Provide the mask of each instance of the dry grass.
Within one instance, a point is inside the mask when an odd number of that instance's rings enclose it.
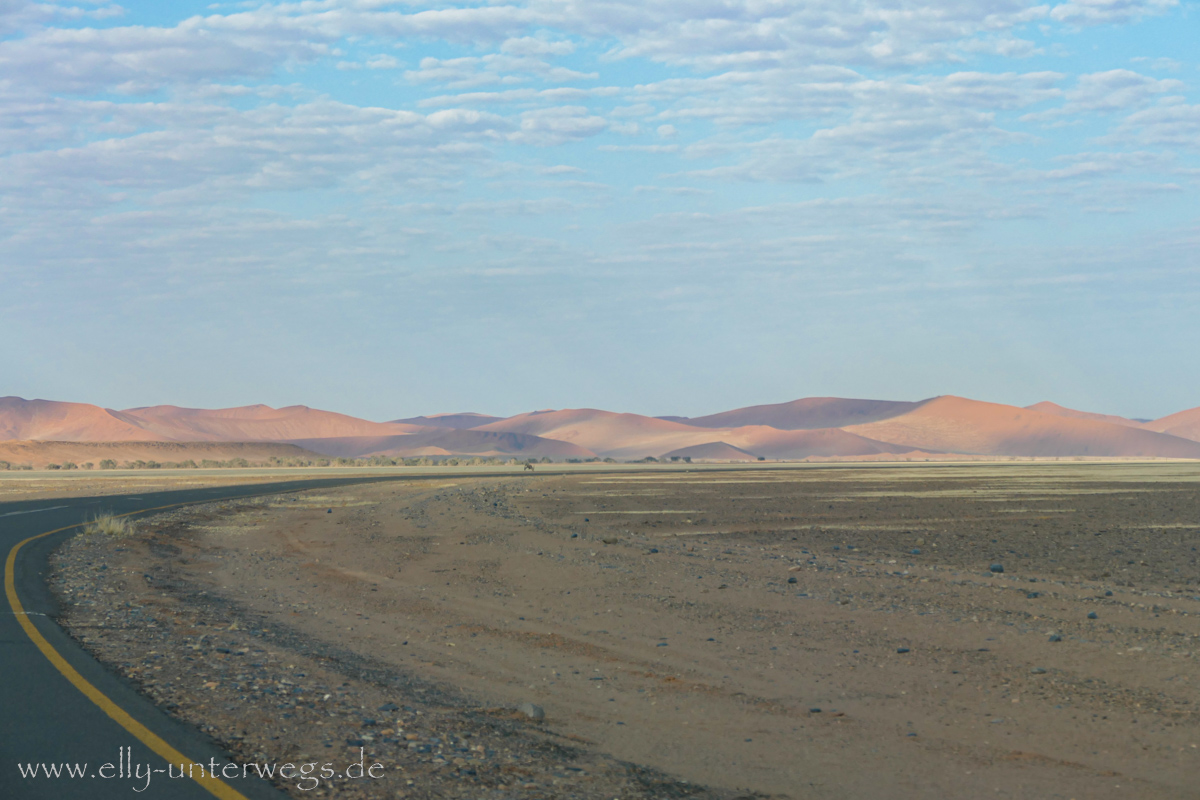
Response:
[[[134,532],[134,524],[128,518],[116,516],[110,513],[95,515],[87,524],[84,529],[84,533],[93,534],[104,534],[110,536],[128,536]]]

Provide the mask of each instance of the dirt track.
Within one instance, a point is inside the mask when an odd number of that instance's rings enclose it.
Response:
[[[176,513],[124,543],[81,541],[64,554],[62,591],[77,603],[69,619],[102,657],[127,666],[137,681],[244,752],[309,754],[349,748],[360,737],[392,771],[388,783],[356,788],[370,796],[646,797],[744,793],[793,798],[871,797],[1192,798],[1200,764],[1196,650],[1200,649],[1200,469],[1193,465],[980,465],[787,470],[778,472],[539,476],[385,485]],[[262,686],[282,679],[342,687],[350,699],[331,715],[304,690],[284,713]],[[505,710],[528,700],[545,708],[544,733],[530,733]],[[379,704],[392,701],[411,710],[362,726]],[[98,637],[83,626],[99,614],[122,633]],[[123,601],[155,615],[153,630],[131,618]],[[618,761],[651,768],[634,774]]]

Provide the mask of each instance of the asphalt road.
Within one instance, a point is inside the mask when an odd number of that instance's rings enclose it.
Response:
[[[169,776],[180,772],[178,765],[169,773],[167,756],[177,765],[180,753],[189,764],[230,765],[229,757],[203,733],[169,717],[124,680],[103,668],[55,623],[57,610],[46,584],[47,556],[78,527],[26,542],[11,559],[12,582],[5,573],[6,600],[0,604],[0,796],[6,800],[97,800],[143,798],[250,800],[285,797],[258,777],[203,781]],[[0,558],[9,559],[15,546],[33,536],[80,523],[100,510],[121,514],[173,505],[384,480],[414,480],[429,476],[323,479],[106,497],[53,499],[0,504]],[[83,765],[81,777],[48,777],[41,765]],[[13,594],[23,613],[14,612]],[[33,764],[38,777],[25,775]],[[29,631],[22,625],[21,616],[33,627]],[[229,766],[226,777],[239,771]]]

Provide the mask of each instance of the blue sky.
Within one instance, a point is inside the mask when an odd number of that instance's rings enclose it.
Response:
[[[550,0],[443,3],[321,0],[301,3],[0,2],[0,393],[128,406],[164,403],[198,406],[311,404],[376,419],[466,409],[506,415],[534,408],[588,406],[653,414],[696,414],[817,394],[911,400],[948,393],[1022,405],[1045,399],[1091,410],[1150,418],[1200,404],[1200,202],[1200,68],[1196,6],[1169,0],[980,1]]]

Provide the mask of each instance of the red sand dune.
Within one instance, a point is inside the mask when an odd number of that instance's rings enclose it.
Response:
[[[709,428],[726,428],[764,425],[783,430],[838,428],[872,422],[897,416],[917,408],[925,401],[912,402],[813,397],[783,403],[752,406],[695,418],[669,418],[688,425]]]
[[[394,420],[392,422],[430,427],[463,429],[470,429],[501,420],[504,418],[471,412],[460,412],[458,413],[448,413]]]
[[[92,405],[7,397],[0,399],[0,440],[18,439],[68,441],[286,441],[291,439],[345,436],[392,435],[427,431],[426,427],[393,423],[376,423],[341,414],[297,406],[276,409],[263,405],[211,410],[158,406],[117,411]]]
[[[122,418],[119,413],[88,404],[24,399],[12,396],[0,398],[0,440],[116,441],[140,441],[155,440],[159,437],[134,425]]]
[[[82,465],[90,462],[98,467],[102,460],[111,459],[121,464],[134,461],[181,462],[192,460],[198,464],[204,460],[221,461],[242,458],[254,464],[265,463],[273,459],[317,459],[320,455],[293,445],[280,443],[198,442],[120,441],[116,442],[0,440],[0,461],[6,461],[14,465],[29,465],[38,470],[48,465],[69,462]]]
[[[391,457],[411,457],[430,455],[458,454],[462,455],[567,458],[588,458],[596,456],[591,451],[567,442],[518,433],[465,430],[446,428],[407,435],[298,439],[291,443],[322,454],[339,457],[361,457],[373,455],[383,455]]]
[[[382,424],[298,405],[277,409],[262,405],[212,410],[158,406],[117,411],[86,404],[0,397],[0,440],[99,442],[290,442],[333,456],[446,454],[561,458],[589,458],[597,455],[625,459],[684,454],[695,458],[721,458],[700,453],[787,459],[839,457],[858,458],[955,453],[988,456],[1060,456],[1200,458],[1200,407],[1141,425],[1131,420],[1079,412],[1046,402],[1026,409],[947,396],[916,403],[818,398],[746,408],[684,421],[587,409],[532,412],[505,419],[470,413],[435,415]],[[855,425],[832,426],[829,421],[860,421]]]
[[[348,436],[373,436],[421,432],[424,427],[397,423],[376,423],[337,413],[319,410],[300,405],[276,409],[263,405],[248,406],[213,410],[160,406],[131,409],[121,412],[123,416],[165,440],[180,441],[285,441],[303,438],[318,438]]]
[[[1026,407],[1026,409],[1059,416],[1097,421],[1137,428],[1142,428],[1144,424],[1135,420],[1114,415],[1110,415],[1081,411],[1064,407],[1049,401],[1044,401]]]
[[[981,402],[953,396],[943,396],[927,402],[907,414],[887,420],[846,428],[850,432],[874,439],[926,450],[1009,456],[1067,456],[1200,458],[1200,443],[1155,432],[1091,420],[1052,415],[1012,406]]]
[[[756,461],[758,457],[754,454],[733,446],[723,441],[716,441],[677,449],[664,454],[662,458],[690,458],[697,461],[709,460],[714,461]]]
[[[782,431],[764,426],[750,426],[726,431],[727,440],[756,455],[772,459],[796,460],[816,456],[855,456],[891,453],[907,453],[913,451],[913,447],[875,440],[837,428],[829,429]]]
[[[1200,441],[1200,407],[1183,411],[1143,424],[1145,429],[1163,433],[1195,441]]]
[[[712,431],[678,423],[634,414],[621,414],[593,409],[570,409],[555,411],[541,411],[522,414],[480,427],[475,430],[525,433],[570,442],[600,455],[618,458],[637,458],[655,456],[684,447],[712,442],[715,438]]]

